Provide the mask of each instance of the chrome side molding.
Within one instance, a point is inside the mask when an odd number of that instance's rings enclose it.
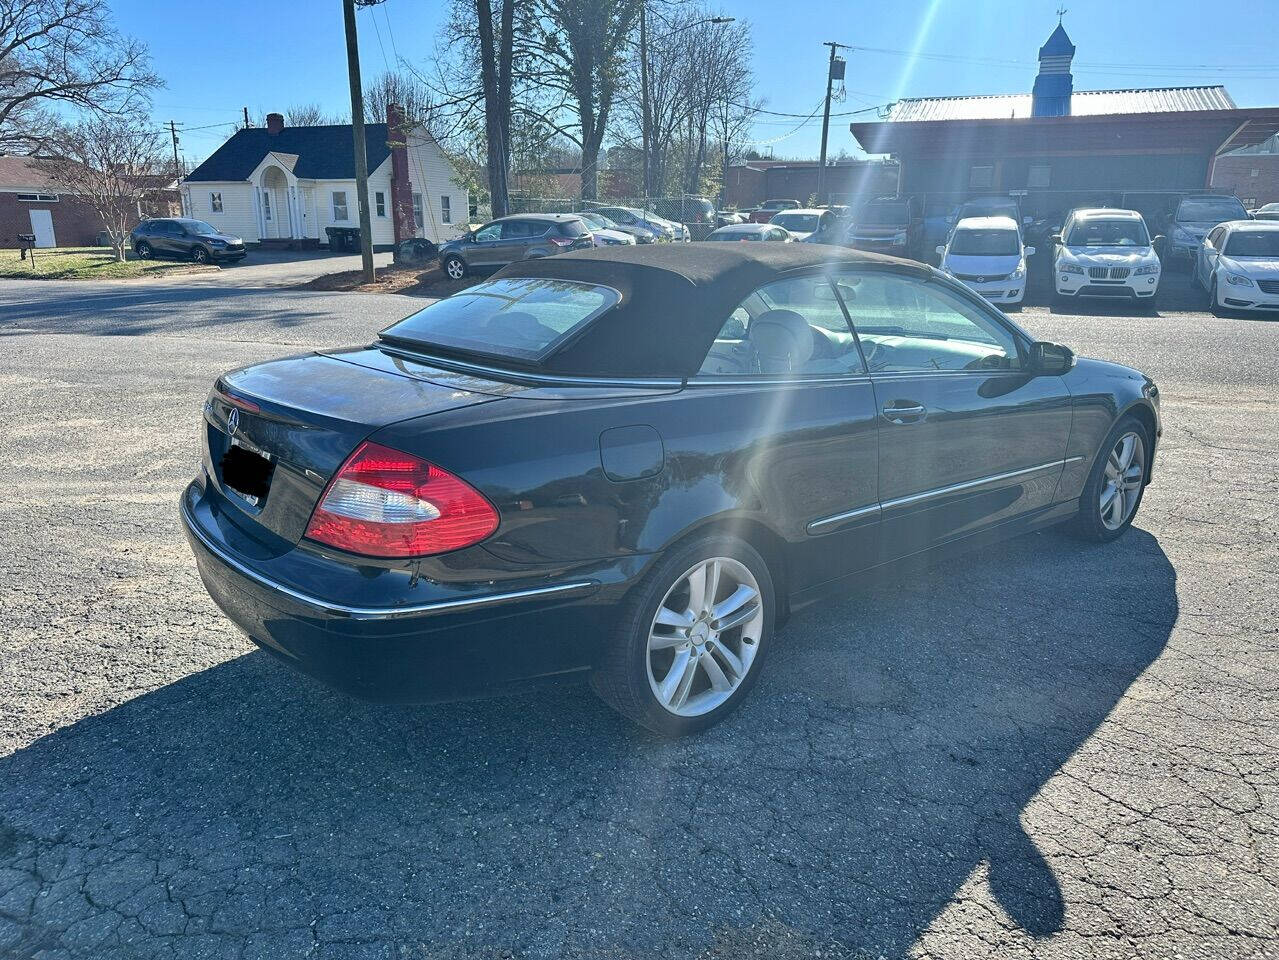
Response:
[[[979,478],[873,504],[812,521],[807,525],[806,530],[810,535],[819,534],[837,525],[862,516],[980,487],[988,484],[1016,478],[1063,467],[1069,464],[1084,460],[1084,456],[1075,456],[1047,463]]]

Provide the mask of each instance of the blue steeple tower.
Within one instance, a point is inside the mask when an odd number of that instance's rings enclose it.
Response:
[[[1076,49],[1059,19],[1059,24],[1039,51],[1040,70],[1033,87],[1032,106],[1032,116],[1069,116],[1071,111],[1070,107],[1073,88],[1073,78],[1070,72],[1072,59]]]

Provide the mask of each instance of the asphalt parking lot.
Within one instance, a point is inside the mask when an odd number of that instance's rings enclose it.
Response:
[[[1115,545],[1088,546],[1048,531],[848,594],[794,618],[747,706],[701,738],[664,743],[629,727],[579,686],[496,700],[415,708],[370,707],[329,691],[268,660],[222,619],[200,585],[177,519],[176,498],[196,467],[196,422],[212,378],[224,369],[302,349],[358,342],[416,305],[406,298],[274,291],[219,284],[98,285],[0,282],[0,577],[0,956],[24,958],[764,958],[837,957],[1255,958],[1279,956],[1279,417],[1276,403],[1279,321],[1216,318],[1175,305],[1155,315],[1065,314],[1031,306],[1017,320],[1038,336],[1141,367],[1161,383],[1166,433],[1137,526]]]

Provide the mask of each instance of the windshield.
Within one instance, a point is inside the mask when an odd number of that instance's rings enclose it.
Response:
[[[868,204],[862,210],[858,220],[863,224],[877,226],[902,226],[908,224],[908,209],[906,204],[900,203],[892,203],[890,204]]]
[[[963,219],[971,217],[1008,216],[1016,220],[1020,220],[1020,212],[1016,202],[994,199],[993,200],[973,201],[964,204],[958,215],[958,219]]]
[[[1217,223],[1238,219],[1247,219],[1247,214],[1241,203],[1236,199],[1188,199],[1182,201],[1177,211],[1176,218],[1178,222],[1210,222]]]
[[[489,356],[536,360],[547,354],[559,341],[617,303],[620,296],[610,288],[572,281],[533,278],[510,278],[486,282],[430,305],[381,332],[384,339]]]
[[[217,234],[219,231],[211,225],[203,221],[191,219],[184,219],[178,221],[186,230],[197,235],[202,235]]]
[[[1016,231],[1007,229],[963,229],[956,231],[949,250],[949,254],[964,256],[1011,256],[1020,254],[1020,240]]]
[[[598,229],[616,229],[617,225],[612,221],[606,217],[598,214],[590,213],[583,213],[579,215],[589,226]]]
[[[795,232],[817,232],[819,221],[819,216],[815,214],[780,213],[773,218],[771,222],[776,225]]]
[[[735,230],[717,230],[710,234],[707,239],[713,241],[757,241],[763,239],[763,231]]]
[[[1224,253],[1228,257],[1279,258],[1279,231],[1235,232],[1228,238]]]
[[[1150,245],[1149,237],[1143,222],[1128,219],[1120,220],[1081,220],[1074,224],[1066,240],[1067,246],[1136,246],[1145,247]]]

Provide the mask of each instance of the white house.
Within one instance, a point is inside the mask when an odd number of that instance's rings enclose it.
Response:
[[[241,129],[182,181],[183,212],[249,242],[329,241],[325,227],[359,227],[351,125],[285,127],[281,114],[268,114],[266,127]],[[464,231],[468,220],[469,192],[457,183],[455,170],[423,127],[394,124],[365,124],[373,245],[390,246],[412,235],[440,243]],[[398,108],[392,106],[390,120],[398,120]]]

